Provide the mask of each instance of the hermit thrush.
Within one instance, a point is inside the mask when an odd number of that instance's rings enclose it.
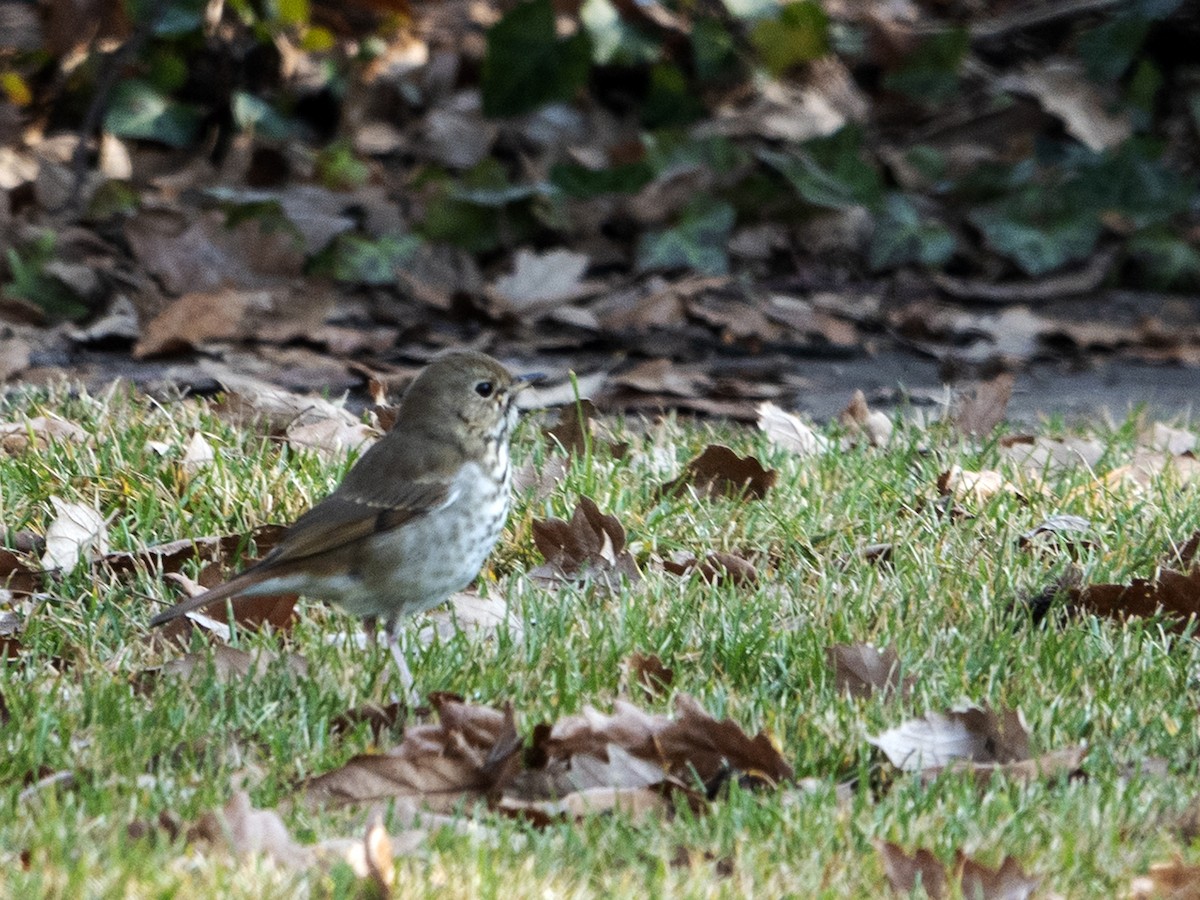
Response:
[[[356,462],[337,489],[299,518],[269,554],[233,579],[153,617],[151,626],[160,625],[185,613],[234,596],[295,592],[335,602],[350,613],[362,617],[371,631],[380,619],[408,689],[412,679],[395,639],[399,619],[438,605],[474,580],[502,531],[510,504],[510,438],[517,420],[516,395],[539,376],[514,376],[489,355],[471,351],[448,351],[436,357],[412,382],[401,402],[394,427]]]

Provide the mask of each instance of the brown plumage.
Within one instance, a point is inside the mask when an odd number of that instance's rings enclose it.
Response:
[[[226,583],[155,615],[150,625],[160,625],[189,612],[238,595],[259,595],[293,591],[334,602],[371,623],[380,619],[391,642],[399,618],[433,607],[474,580],[504,526],[510,499],[509,441],[517,419],[515,396],[538,376],[516,377],[490,356],[472,351],[449,351],[438,356],[419,374],[403,396],[394,427],[359,459],[336,490],[299,518],[268,555]]]

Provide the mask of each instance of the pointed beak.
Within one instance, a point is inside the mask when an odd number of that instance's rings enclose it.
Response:
[[[546,374],[539,372],[534,373],[526,373],[515,376],[513,383],[512,389],[514,393],[519,392],[546,379]]]

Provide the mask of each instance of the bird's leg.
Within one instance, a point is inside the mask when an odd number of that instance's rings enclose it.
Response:
[[[399,672],[403,694],[403,699],[411,711],[420,705],[420,697],[416,690],[413,676],[408,666],[403,647],[397,630],[398,616],[387,619],[384,630],[385,638]]]
[[[378,644],[378,624],[377,617],[373,616],[366,616],[362,618],[362,623],[365,634],[367,648],[373,650]]]

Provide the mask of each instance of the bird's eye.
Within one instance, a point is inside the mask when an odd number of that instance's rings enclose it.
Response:
[[[474,387],[475,392],[480,396],[484,398],[490,397],[494,392],[494,386],[492,382],[488,381],[482,381],[477,383]]]

